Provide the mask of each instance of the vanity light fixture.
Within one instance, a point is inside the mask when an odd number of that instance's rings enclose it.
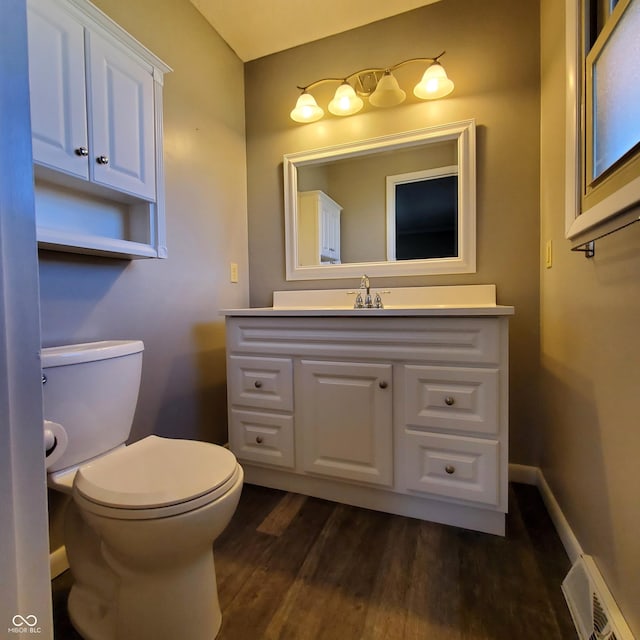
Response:
[[[297,86],[302,92],[298,99],[295,107],[290,114],[291,119],[300,123],[315,122],[323,117],[324,111],[308,91],[321,84],[331,82],[340,83],[333,98],[328,105],[328,109],[333,115],[346,116],[359,112],[364,106],[363,98],[367,98],[374,107],[389,107],[398,105],[406,99],[406,93],[401,88],[392,72],[405,65],[415,63],[428,63],[429,65],[413,91],[414,95],[421,99],[436,99],[444,97],[453,91],[454,84],[448,77],[439,60],[445,53],[444,51],[434,58],[412,58],[384,68],[373,68],[360,70],[341,78],[324,78],[313,82],[303,87]]]

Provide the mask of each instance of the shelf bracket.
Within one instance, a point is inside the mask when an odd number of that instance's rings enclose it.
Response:
[[[609,224],[601,226],[600,233],[590,240],[577,244],[570,250],[584,253],[586,258],[593,258],[595,255],[595,241],[608,236],[634,224],[640,220],[640,214],[637,209],[619,216]]]
[[[579,252],[583,252],[586,258],[593,258],[595,255],[595,240],[591,240],[581,245],[572,248],[572,251]]]

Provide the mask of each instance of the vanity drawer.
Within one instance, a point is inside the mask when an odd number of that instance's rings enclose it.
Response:
[[[499,369],[405,365],[403,369],[404,375],[404,424],[407,426],[468,432],[475,434],[498,434],[499,428],[498,409]]]
[[[283,358],[253,357],[230,355],[228,361],[229,399],[231,405],[237,405],[282,411],[293,411],[293,403],[292,360]]]
[[[294,449],[293,416],[231,409],[230,413],[229,442],[230,448],[239,460],[249,461],[287,468],[294,468]]]
[[[417,491],[490,505],[499,505],[499,477],[498,462],[499,444],[497,440],[464,437],[407,430],[403,435],[405,462],[404,471],[406,488],[411,491]]]

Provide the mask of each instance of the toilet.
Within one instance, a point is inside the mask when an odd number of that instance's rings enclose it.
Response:
[[[50,488],[72,495],[65,516],[64,540],[74,581],[67,605],[72,624],[85,640],[177,640],[214,640],[222,621],[218,598],[212,544],[229,522],[237,506],[243,484],[243,471],[230,450],[208,443],[151,436],[127,446],[139,390],[143,348],[142,341],[105,341],[42,349],[43,389],[48,482]]]

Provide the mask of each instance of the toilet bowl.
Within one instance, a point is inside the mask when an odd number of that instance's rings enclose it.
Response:
[[[117,402],[115,387],[127,392],[127,405],[132,403],[131,383],[139,383],[139,375],[129,369],[140,368],[141,343],[90,343],[43,351],[45,416],[60,440],[64,440],[64,453],[51,446],[50,453],[55,462],[49,466],[48,485],[53,489],[73,495],[65,516],[64,540],[74,581],[67,604],[72,624],[86,640],[172,639],[213,640],[221,626],[212,544],[228,524],[239,502],[244,473],[230,450],[208,443],[150,436],[126,447],[121,435],[130,431],[131,406],[110,414],[111,421],[102,422],[94,417],[87,419],[93,395],[78,388],[67,391],[69,381],[90,387],[100,378],[103,385],[98,396],[110,395],[108,405]],[[75,430],[92,427],[111,432],[98,440],[109,449],[99,454],[93,445],[84,449],[76,443]],[[124,386],[117,381],[110,385],[101,372],[112,364],[121,375],[128,369]],[[84,418],[89,425],[76,424],[77,418]],[[84,366],[86,370],[79,375],[73,369]],[[116,355],[107,356],[110,346]]]

